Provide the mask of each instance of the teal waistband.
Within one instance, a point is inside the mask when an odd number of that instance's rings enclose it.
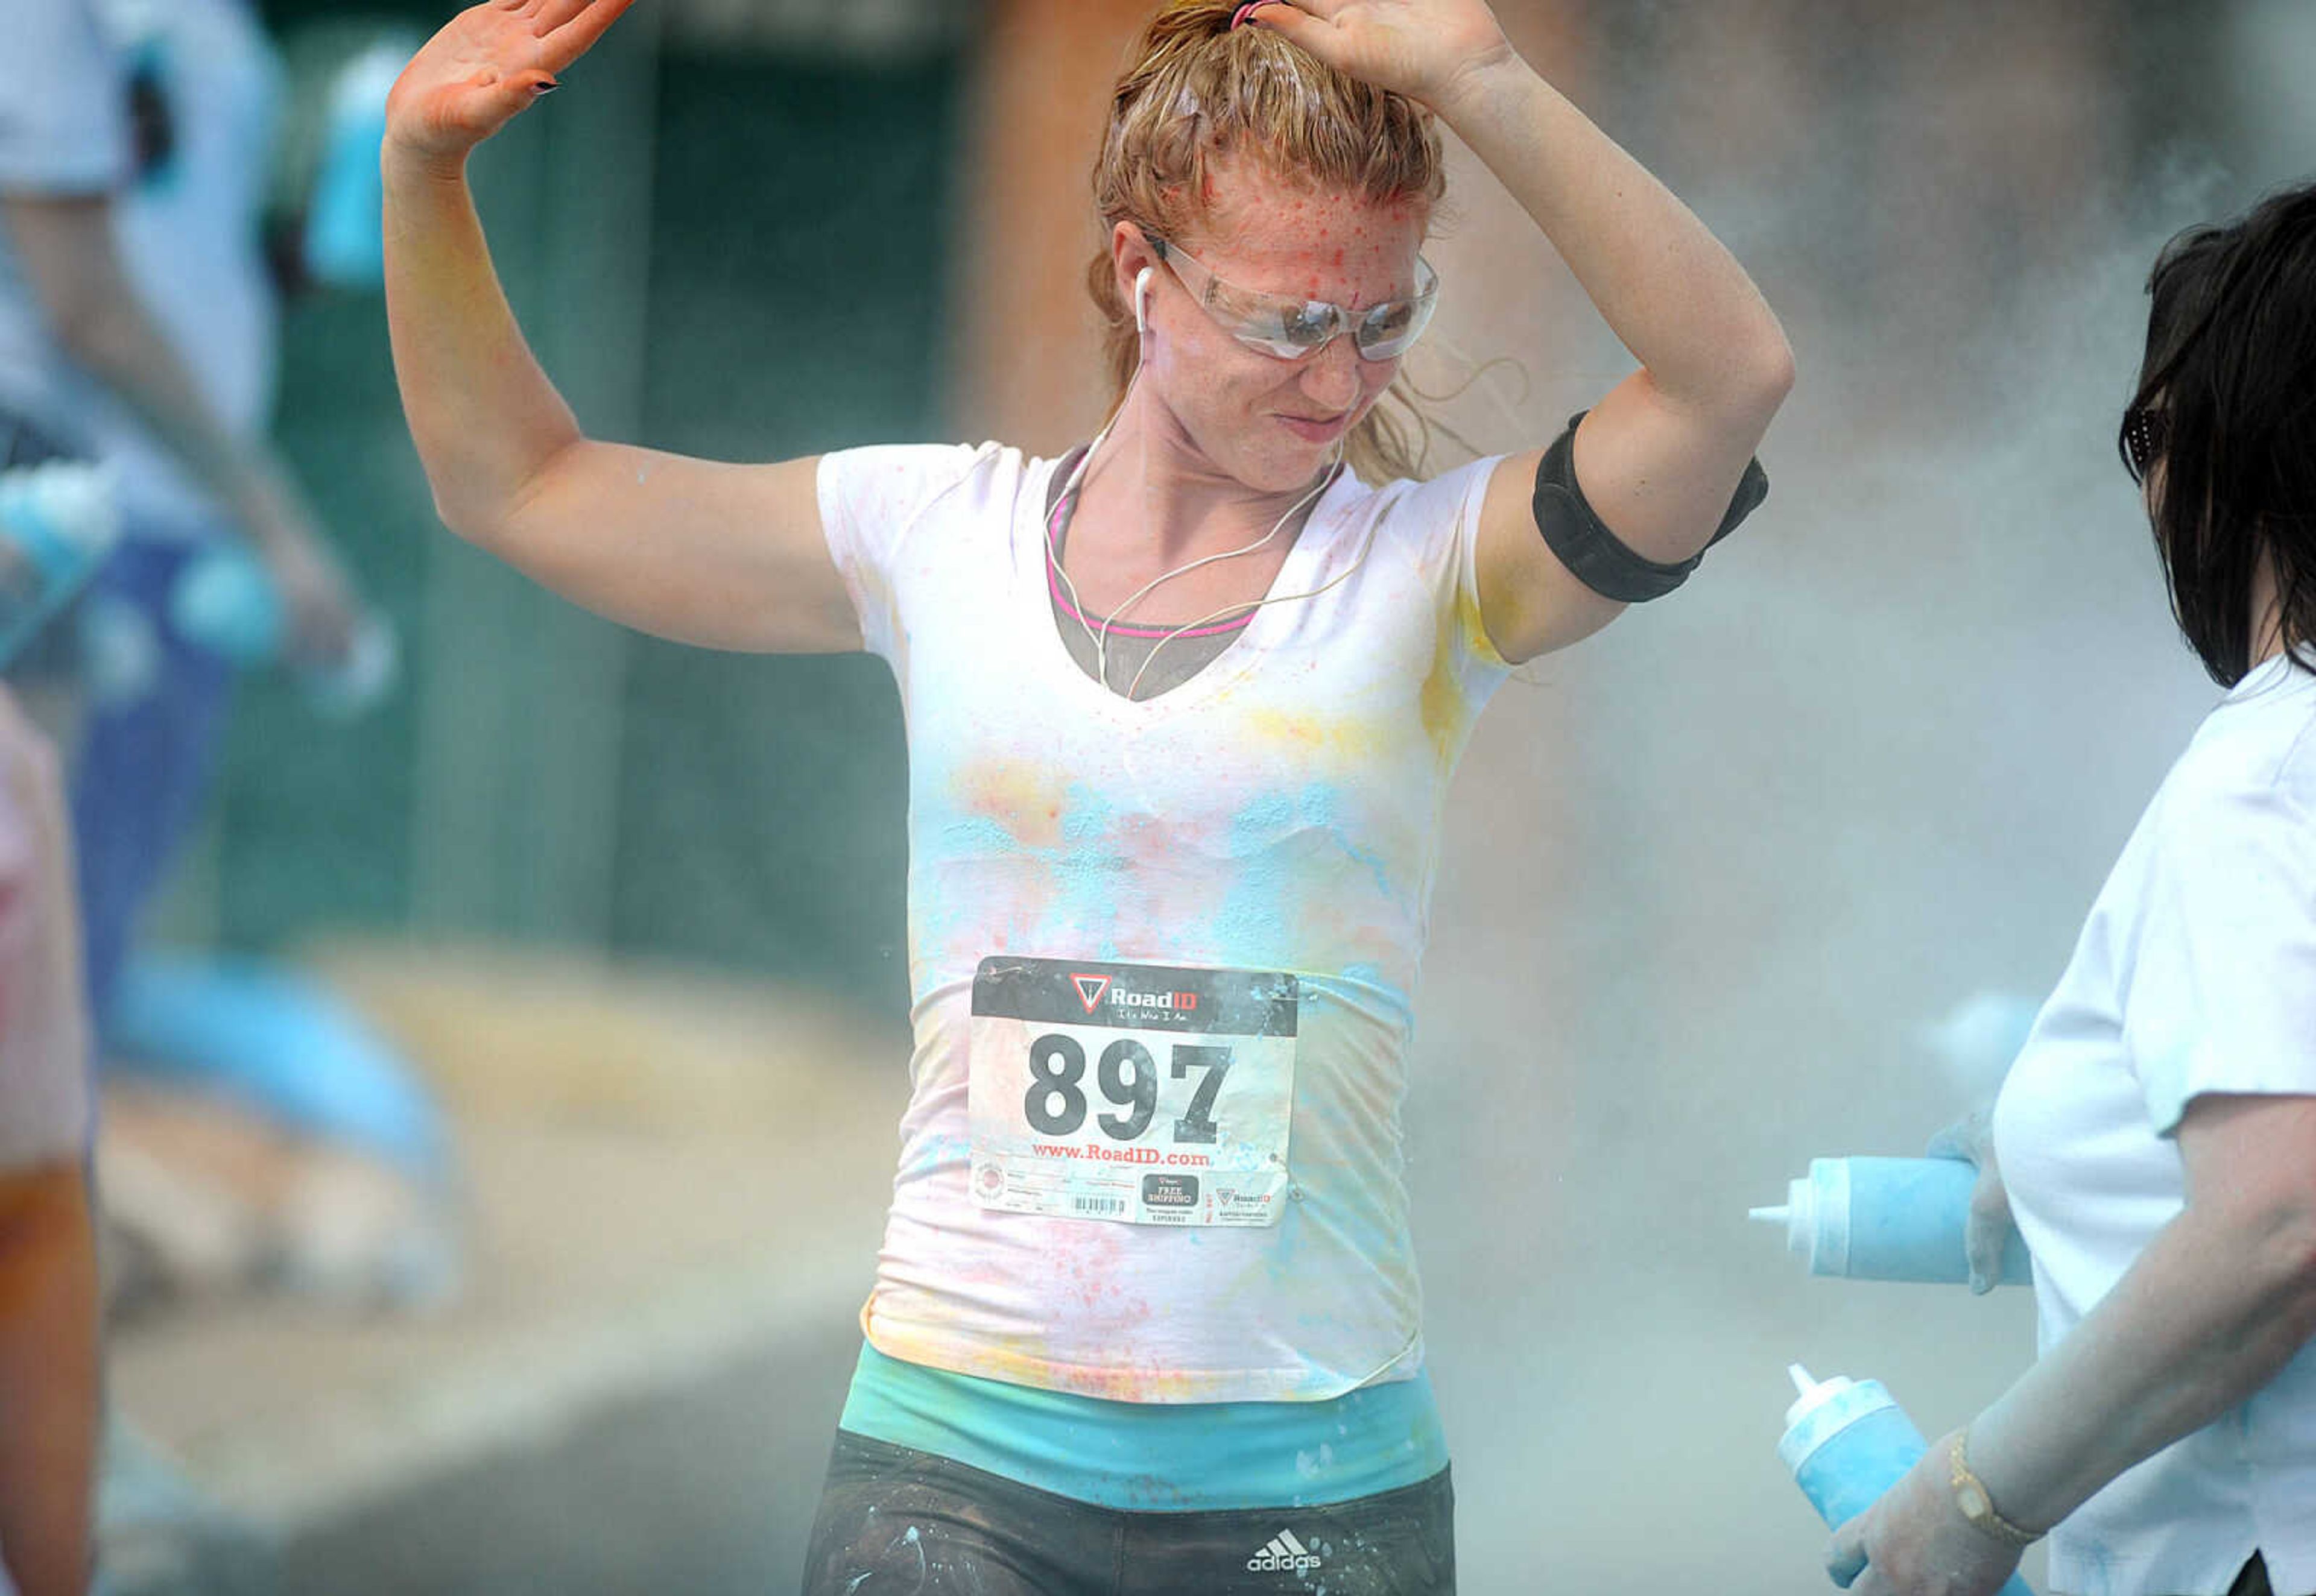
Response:
[[[1082,1396],[945,1371],[894,1359],[864,1343],[840,1423],[855,1434],[932,1454],[1094,1506],[1128,1512],[1234,1510],[1338,1503],[1417,1484],[1448,1467],[1447,1446],[1428,1375],[1369,1386],[1325,1401],[1184,1404],[1128,1403]]]

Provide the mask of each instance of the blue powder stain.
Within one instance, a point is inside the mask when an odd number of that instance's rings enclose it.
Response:
[[[926,800],[927,831],[938,840],[929,851],[934,870],[998,861],[1030,861],[1044,871],[1047,881],[1023,894],[1038,922],[1032,936],[1035,944],[1084,956],[1117,958],[1120,887],[1132,863],[1115,840],[1116,806],[1082,782],[1069,786],[1056,847],[1029,846],[1000,818],[962,811],[936,799]],[[961,934],[973,934],[988,942],[1000,929],[984,922],[987,903],[958,900],[947,891],[919,893],[916,912],[933,945],[947,944]]]
[[[942,841],[939,852],[945,856],[964,856],[1017,855],[1025,851],[1013,833],[998,820],[984,815],[957,813],[940,822],[938,829]]]
[[[1231,851],[1234,857],[1243,858],[1259,853],[1274,845],[1281,833],[1296,829],[1299,821],[1296,806],[1283,794],[1269,794],[1257,797],[1242,808],[1233,821]]]
[[[1331,784],[1314,782],[1306,785],[1301,793],[1300,811],[1304,825],[1325,831],[1346,857],[1367,867],[1378,895],[1390,898],[1391,891],[1385,861],[1373,850],[1355,843],[1341,823],[1340,794]]]
[[[1214,926],[1223,960],[1240,966],[1262,968],[1294,962],[1285,907],[1292,898],[1286,871],[1276,858],[1256,857],[1243,860],[1237,880],[1225,897]]]
[[[1103,838],[1115,829],[1117,823],[1116,805],[1084,782],[1072,782],[1066,790],[1064,812],[1060,825],[1063,847],[1073,849]]]
[[[1381,967],[1367,960],[1349,962],[1332,974],[1304,974],[1301,978],[1306,1005],[1330,999],[1354,1011],[1369,1012],[1380,1006],[1390,1012],[1371,1016],[1403,1027],[1412,1024],[1411,1005],[1405,992],[1388,977]]]
[[[970,1163],[970,1138],[953,1135],[942,1135],[931,1138],[900,1172],[904,1176],[922,1175],[947,1166],[963,1166]]]

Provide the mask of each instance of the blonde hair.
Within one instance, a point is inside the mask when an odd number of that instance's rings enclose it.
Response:
[[[1230,26],[1238,6],[1230,0],[1167,0],[1148,22],[1113,91],[1110,121],[1091,175],[1095,202],[1105,229],[1104,245],[1088,269],[1088,288],[1101,318],[1114,404],[1123,399],[1139,361],[1135,318],[1117,282],[1108,236],[1120,220],[1132,222],[1152,237],[1179,240],[1207,219],[1208,172],[1218,158],[1249,157],[1286,181],[1350,193],[1378,205],[1418,200],[1428,208],[1445,192],[1444,159],[1431,115],[1412,101],[1332,69],[1269,29]],[[1344,457],[1369,483],[1421,475],[1431,429],[1403,375],[1385,394],[1407,412],[1404,421],[1376,405],[1349,435]]]

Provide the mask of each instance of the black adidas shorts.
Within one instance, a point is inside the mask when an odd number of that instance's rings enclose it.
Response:
[[[1324,1591],[1331,1596],[1454,1596],[1453,1493],[1448,1470],[1416,1485],[1344,1503],[1304,1508],[1131,1512],[1092,1506],[947,1459],[839,1431],[806,1557],[803,1596],[1215,1596]]]

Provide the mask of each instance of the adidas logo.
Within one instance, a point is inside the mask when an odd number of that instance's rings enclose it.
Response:
[[[1323,1558],[1311,1552],[1288,1530],[1283,1530],[1260,1551],[1247,1561],[1245,1565],[1251,1572],[1280,1571],[1301,1573],[1322,1566]]]

